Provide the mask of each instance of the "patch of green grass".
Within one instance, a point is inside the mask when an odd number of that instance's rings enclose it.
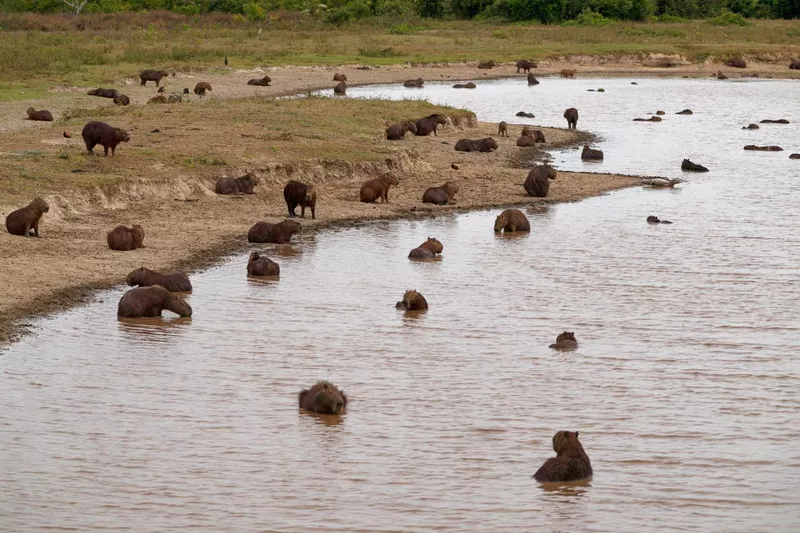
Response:
[[[18,83],[12,83],[8,84],[0,84],[0,102],[14,101],[19,100],[39,99],[45,97],[47,94],[47,90],[43,87],[31,87]]]

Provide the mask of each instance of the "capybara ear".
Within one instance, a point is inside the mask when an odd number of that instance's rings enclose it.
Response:
[[[576,439],[579,435],[579,431],[576,431],[575,433]]]

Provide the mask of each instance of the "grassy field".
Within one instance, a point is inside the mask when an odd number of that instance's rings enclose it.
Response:
[[[413,20],[401,23],[379,19],[340,27],[326,25],[315,19],[295,13],[272,17],[265,23],[236,22],[229,16],[189,17],[153,14],[90,15],[81,17],[45,15],[0,15],[0,99],[19,98],[20,86],[34,91],[60,84],[93,85],[136,74],[142,68],[171,68],[186,69],[222,66],[225,55],[233,68],[284,65],[395,64],[400,63],[457,62],[482,59],[505,61],[526,57],[540,59],[569,55],[632,55],[654,53],[682,54],[694,61],[743,54],[753,59],[783,62],[800,54],[800,23],[791,21],[755,21],[749,26],[716,26],[704,21],[650,24],[622,22],[596,27],[545,26],[536,24],[508,25],[495,22]]]

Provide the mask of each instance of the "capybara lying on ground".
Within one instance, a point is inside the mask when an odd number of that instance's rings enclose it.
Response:
[[[383,176],[366,181],[362,186],[360,190],[360,201],[362,202],[369,203],[374,202],[380,198],[382,203],[389,203],[388,194],[390,186],[395,185],[395,186],[399,185],[399,181],[396,177],[389,175]]]
[[[665,220],[661,220],[656,216],[651,215],[647,217],[647,222],[651,224],[672,224],[672,222],[670,221]]]
[[[770,151],[774,152],[783,151],[782,147],[771,145],[773,146],[766,146],[746,145],[743,150],[754,151]]]
[[[789,66],[789,69],[800,70],[800,59],[796,59],[792,61]]]
[[[462,89],[474,89],[476,88],[476,84],[472,82],[469,82],[465,84],[455,84],[454,83],[453,88]]]
[[[395,123],[386,128],[386,136],[387,140],[402,140],[406,133],[410,131],[415,134],[417,133],[416,123],[413,121],[406,121]]]
[[[529,86],[537,85],[540,84],[540,83],[531,72],[527,76],[527,82]]]
[[[468,152],[490,152],[498,148],[498,144],[492,137],[476,140],[462,139],[457,142],[454,150]]]
[[[501,121],[498,125],[498,135],[502,137],[509,137],[508,133],[507,124],[505,121]]]
[[[585,161],[601,161],[604,159],[602,150],[593,149],[589,149],[589,145],[584,145],[581,156],[581,159]]]
[[[497,62],[494,60],[485,60],[479,62],[478,67],[480,69],[491,69],[496,66],[497,66]]]
[[[497,217],[494,226],[494,231],[498,232],[502,231],[507,232],[530,232],[530,225],[526,216],[518,209],[506,209]]]
[[[437,135],[437,126],[446,124],[447,120],[445,116],[441,114],[433,114],[426,117],[419,119],[415,122],[417,131],[414,134],[418,136],[428,136],[432,131],[436,137]]]
[[[424,84],[424,82],[423,78],[419,78],[415,79],[407,80],[403,83],[404,87],[413,88],[422,88]]]
[[[527,59],[523,59],[516,62],[516,72],[518,73],[522,70],[527,73],[529,73],[530,69],[539,67],[535,61],[525,60]]]
[[[591,478],[593,473],[590,461],[578,439],[579,432],[558,431],[553,438],[553,447],[558,457],[548,459],[533,476],[538,482],[568,482]]]
[[[681,111],[676,113],[678,115],[693,115],[693,111],[690,109],[685,109]]]
[[[270,77],[269,76],[265,76],[261,78],[252,79],[248,80],[247,85],[256,86],[269,86],[271,81],[272,81]]]
[[[192,286],[188,276],[182,272],[178,272],[162,273],[142,267],[134,270],[126,276],[126,281],[129,286],[137,286],[146,287],[156,285],[161,286],[172,292],[186,292],[192,290]]]
[[[312,220],[315,219],[315,207],[317,199],[317,195],[313,185],[307,185],[293,180],[288,182],[284,189],[284,196],[290,217],[296,217],[295,209],[297,205],[301,205],[301,218],[304,218],[305,208],[309,207],[312,214]]]
[[[549,191],[549,180],[555,180],[557,175],[556,170],[548,165],[540,165],[533,168],[529,173],[523,185],[525,190],[529,196],[542,198],[546,197]]]
[[[681,166],[682,170],[687,171],[704,172],[708,172],[709,170],[708,168],[698,164],[692,162],[688,159],[683,159]]]
[[[121,225],[119,225],[107,234],[107,242],[110,249],[118,251],[129,251],[143,247],[144,231],[140,225],[133,225],[131,229]]]
[[[574,332],[569,332],[565,331],[558,335],[555,344],[549,345],[549,348],[554,349],[561,351],[572,351],[578,349],[578,344],[574,334]]]
[[[51,112],[47,110],[40,110],[38,111],[31,107],[26,110],[28,120],[37,121],[53,121],[53,116]]]
[[[82,131],[82,136],[85,142],[88,152],[94,156],[93,148],[98,144],[104,147],[104,155],[108,157],[108,150],[110,149],[113,157],[115,154],[115,149],[118,144],[122,142],[128,142],[130,138],[129,134],[124,130],[119,128],[115,128],[103,122],[97,121],[90,121],[84,127]]]
[[[742,128],[744,130],[755,130],[760,129],[760,126],[757,124],[750,123],[749,125]]]
[[[347,87],[346,82],[342,81],[343,82],[340,82],[333,88],[334,94],[343,95],[345,95]]]
[[[154,81],[158,87],[162,78],[166,77],[170,74],[164,70],[155,71],[157,70],[148,69],[140,72],[140,78],[141,86],[146,86],[147,81]]]
[[[336,73],[333,77],[333,81],[340,82],[344,82],[348,81],[346,74]]]
[[[254,186],[257,184],[255,178],[250,174],[244,174],[246,175],[236,178],[222,178],[217,181],[215,185],[215,192],[221,195],[244,194],[254,194]]]
[[[126,106],[130,104],[130,98],[126,95],[122,94],[118,94],[113,98],[113,102],[115,105],[119,105]]]
[[[127,318],[150,317],[160,316],[163,309],[169,310],[183,317],[192,316],[192,308],[183,298],[171,292],[164,287],[159,285],[145,287],[137,287],[126,292],[120,300],[118,306],[118,316]]]
[[[562,69],[560,72],[560,76],[566,78],[574,78],[575,74],[576,74],[576,70],[572,69]]]
[[[422,199],[423,203],[431,203],[437,205],[442,205],[455,203],[454,196],[458,191],[459,189],[457,185],[449,181],[438,187],[432,187],[427,189],[424,193]]]
[[[426,241],[416,248],[411,250],[408,256],[409,259],[415,259],[419,260],[430,259],[434,259],[437,254],[441,254],[443,250],[443,246],[441,242],[434,238],[429,237]]]
[[[745,60],[741,58],[731,58],[724,62],[725,65],[730,67],[741,68],[746,68],[747,65]]]
[[[118,95],[118,91],[114,89],[99,88],[90,90],[86,93],[89,95],[113,99]]]
[[[272,224],[261,221],[252,226],[248,233],[248,242],[253,243],[271,243],[286,244],[290,242],[293,234],[301,232],[302,228],[301,224],[292,220],[285,220],[276,224]]]
[[[760,121],[760,123],[769,124],[789,124],[790,122],[786,119],[765,119]]]
[[[308,390],[302,390],[298,396],[300,408],[309,411],[324,414],[341,414],[346,407],[348,402],[347,395],[337,387],[328,381],[319,381]]]
[[[660,122],[662,121],[661,117],[657,116],[652,116],[646,119],[644,118],[636,118],[632,120],[641,122],[643,121],[646,122]]]
[[[535,142],[545,143],[545,138],[543,132],[540,130],[534,130],[525,125],[522,130],[521,135],[518,139],[516,143],[518,147],[528,147],[535,146]]]
[[[258,252],[252,252],[250,255],[247,266],[247,274],[252,277],[269,276],[280,276],[280,268],[277,263],[262,255]]]
[[[212,88],[210,84],[206,82],[200,82],[198,83],[197,83],[194,89],[194,93],[200,96],[204,96],[207,91],[212,91]]]
[[[31,203],[24,207],[11,212],[6,218],[6,227],[9,234],[20,236],[29,237],[32,229],[34,237],[39,237],[39,223],[42,215],[49,211],[49,206],[41,197],[35,197]]]
[[[564,113],[564,118],[566,118],[568,123],[568,129],[576,129],[577,125],[578,117],[578,112],[576,108],[568,108]]]
[[[414,290],[409,290],[404,293],[403,299],[396,304],[396,308],[405,310],[406,311],[420,311],[428,309],[428,304],[423,295]]]

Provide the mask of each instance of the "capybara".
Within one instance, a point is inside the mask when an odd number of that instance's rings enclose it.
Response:
[[[498,135],[502,137],[508,137],[508,126],[506,122],[505,121],[501,121],[498,125]]]
[[[346,407],[348,402],[347,395],[337,387],[328,381],[319,381],[308,390],[302,390],[298,396],[300,408],[309,411],[324,414],[341,414]]]
[[[37,121],[54,121],[53,116],[51,112],[47,110],[40,110],[38,111],[31,107],[26,110],[28,120]]]
[[[183,96],[177,93],[171,93],[168,97],[168,103],[181,103],[183,100]]]
[[[555,344],[549,345],[549,348],[554,349],[561,351],[573,351],[578,348],[578,344],[574,334],[574,332],[569,332],[565,331],[558,335]]]
[[[114,89],[97,88],[97,89],[90,90],[86,93],[89,95],[96,96],[113,99],[118,95],[118,91]]]
[[[472,82],[469,82],[465,84],[455,84],[454,83],[453,88],[462,89],[474,89],[476,88],[476,84]]]
[[[118,316],[126,318],[151,317],[161,316],[162,309],[169,310],[183,317],[192,316],[192,308],[184,299],[159,285],[144,287],[137,287],[126,292],[120,300],[118,306]]]
[[[535,146],[535,137],[527,135],[521,135],[517,140],[516,145],[519,147],[531,147]]]
[[[492,137],[476,140],[462,139],[457,142],[454,150],[468,152],[490,152],[499,148],[497,143]]]
[[[516,144],[520,147],[528,147],[535,146],[535,142],[546,143],[545,138],[543,132],[540,130],[534,130],[525,125],[522,130],[521,135]]]
[[[737,57],[735,58],[731,58],[724,62],[726,66],[738,68],[746,68],[747,64],[745,60],[741,58]]]
[[[342,81],[343,82],[340,82],[333,88],[334,94],[343,95],[345,95],[347,87],[346,82]]]
[[[556,179],[557,173],[555,169],[548,165],[540,165],[533,168],[529,173],[523,185],[525,190],[529,196],[542,198],[546,197],[549,191],[549,181]]]
[[[582,151],[581,159],[585,161],[601,161],[604,159],[602,150],[590,149],[588,145],[585,144]]]
[[[662,116],[666,114],[666,112],[662,110],[658,110],[656,113],[656,115]]]
[[[390,175],[383,176],[366,181],[362,186],[360,190],[360,201],[362,202],[369,203],[374,202],[380,198],[382,203],[389,203],[388,194],[390,186],[395,185],[395,186],[399,185],[399,179]]]
[[[794,154],[790,154],[789,159],[796,160],[796,159],[800,159],[800,153],[792,153]]]
[[[280,268],[277,263],[262,255],[258,252],[252,252],[250,255],[247,266],[247,274],[252,277],[269,276],[280,276]]]
[[[122,142],[128,142],[130,138],[129,134],[124,130],[119,128],[115,128],[101,121],[90,121],[84,127],[82,131],[82,136],[85,142],[88,153],[94,155],[93,148],[97,145],[103,146],[104,150],[104,155],[108,157],[108,152],[110,147],[112,156],[115,156],[115,149],[118,144]]]
[[[156,285],[159,285],[172,292],[186,292],[192,290],[192,286],[188,276],[182,272],[177,272],[163,273],[151,270],[144,267],[134,270],[126,276],[126,281],[129,286],[140,286],[144,287]]]
[[[535,61],[525,60],[527,59],[523,59],[516,62],[516,73],[518,73],[522,70],[527,73],[529,73],[530,69],[539,67]]]
[[[41,197],[35,197],[31,203],[24,207],[11,212],[6,218],[6,227],[9,234],[20,236],[29,237],[32,229],[34,237],[39,237],[39,223],[42,215],[49,211],[49,206]]]
[[[256,86],[269,86],[271,81],[272,81],[270,77],[269,76],[265,76],[261,78],[252,79],[248,80],[247,85]]]
[[[566,118],[568,123],[568,129],[576,129],[577,125],[578,118],[578,112],[576,108],[568,108],[564,113],[564,118]]]
[[[660,122],[662,121],[661,117],[657,116],[652,116],[646,119],[644,118],[637,118],[633,119],[633,121],[644,122]]]
[[[531,118],[535,118],[535,115],[532,113],[525,112],[523,111],[519,111],[521,112],[517,112],[515,116],[520,117]]]
[[[415,121],[417,131],[414,134],[418,136],[428,136],[432,131],[436,137],[437,135],[437,126],[446,124],[447,122],[446,116],[441,114],[433,114]]]
[[[755,130],[760,129],[760,126],[757,124],[752,123],[742,128],[744,130]]]
[[[158,88],[157,93],[164,93],[166,90],[166,88],[162,86]]]
[[[130,98],[126,95],[122,94],[118,94],[113,98],[113,102],[115,105],[119,105],[126,106],[130,104]]]
[[[535,78],[535,77],[532,73],[528,73],[527,78],[527,82],[529,86],[537,85],[541,83]]]
[[[678,115],[693,115],[693,111],[690,109],[685,109],[681,111],[676,113]]]
[[[535,479],[540,482],[565,482],[576,481],[591,478],[593,473],[590,461],[578,439],[579,432],[558,431],[553,438],[553,447],[558,456],[549,459],[540,467],[534,475]]]
[[[413,79],[407,80],[403,83],[404,87],[413,88],[422,88],[424,84],[424,82],[423,78],[416,78],[418,79]]]
[[[720,71],[719,70],[715,77],[719,80],[727,80],[728,78],[729,77]]]
[[[406,311],[420,311],[428,309],[428,304],[423,295],[414,290],[409,290],[404,293],[403,299],[396,304],[396,308],[405,310]]]
[[[187,95],[187,97],[190,93],[189,89],[188,88],[184,88],[183,91],[183,95]]]
[[[423,203],[431,203],[437,205],[442,205],[455,203],[454,196],[458,191],[459,189],[457,185],[449,181],[438,187],[432,187],[427,189],[424,193],[422,199]]]
[[[684,159],[681,165],[681,169],[685,171],[707,172],[710,170],[706,167],[692,162],[688,159]]]
[[[248,233],[248,242],[253,243],[267,243],[288,244],[291,240],[293,234],[301,232],[302,228],[301,224],[292,220],[285,220],[279,223],[273,224],[261,221],[253,225]]]
[[[118,251],[129,251],[143,247],[143,242],[145,234],[143,228],[139,225],[133,225],[131,229],[120,224],[107,234],[107,242],[110,249]]]
[[[507,232],[530,232],[530,225],[526,216],[519,209],[506,209],[497,217],[494,226],[494,231],[498,232],[502,231]]]
[[[340,82],[344,82],[348,81],[347,77],[345,74],[337,73],[333,75],[333,81]]]
[[[491,69],[496,66],[497,66],[497,62],[494,60],[485,60],[479,62],[478,67],[480,69]]]
[[[760,121],[760,123],[769,124],[789,124],[790,122],[786,119],[765,119]]]
[[[413,121],[406,121],[395,123],[386,128],[386,136],[387,140],[402,140],[407,132],[411,132],[416,134],[417,130],[416,123]]]
[[[647,217],[647,222],[651,224],[672,224],[672,222],[670,221],[665,220],[661,220],[656,216],[651,215]]]
[[[198,82],[195,87],[194,89],[194,93],[200,96],[204,96],[207,91],[212,91],[212,88],[210,84],[206,82]]]
[[[408,256],[409,259],[431,259],[435,258],[437,254],[441,254],[443,250],[443,244],[435,238],[428,237],[426,241],[416,248],[411,250]]]
[[[566,78],[574,78],[575,74],[576,74],[576,70],[572,69],[562,69],[560,72],[560,76]]]
[[[769,151],[774,152],[783,151],[782,147],[771,145],[773,146],[766,146],[746,145],[743,150],[754,151]]]
[[[796,59],[792,61],[789,66],[789,69],[800,70],[800,59]]]
[[[147,81],[154,81],[158,87],[162,78],[166,77],[170,74],[164,70],[159,70],[159,71],[148,69],[140,72],[140,78],[141,86],[146,86]]]
[[[215,185],[215,192],[220,195],[243,194],[254,194],[254,186],[257,184],[255,178],[250,174],[246,174],[237,178],[222,178],[217,181]]]
[[[317,195],[313,185],[307,185],[293,180],[288,182],[284,189],[284,196],[290,217],[296,217],[295,209],[299,204],[301,207],[301,218],[304,218],[305,209],[309,206],[312,216],[312,220],[315,219],[315,207],[317,199]]]
[[[147,103],[150,104],[165,104],[169,103],[169,100],[167,96],[163,94],[157,94],[159,95],[153,97],[149,99]]]

